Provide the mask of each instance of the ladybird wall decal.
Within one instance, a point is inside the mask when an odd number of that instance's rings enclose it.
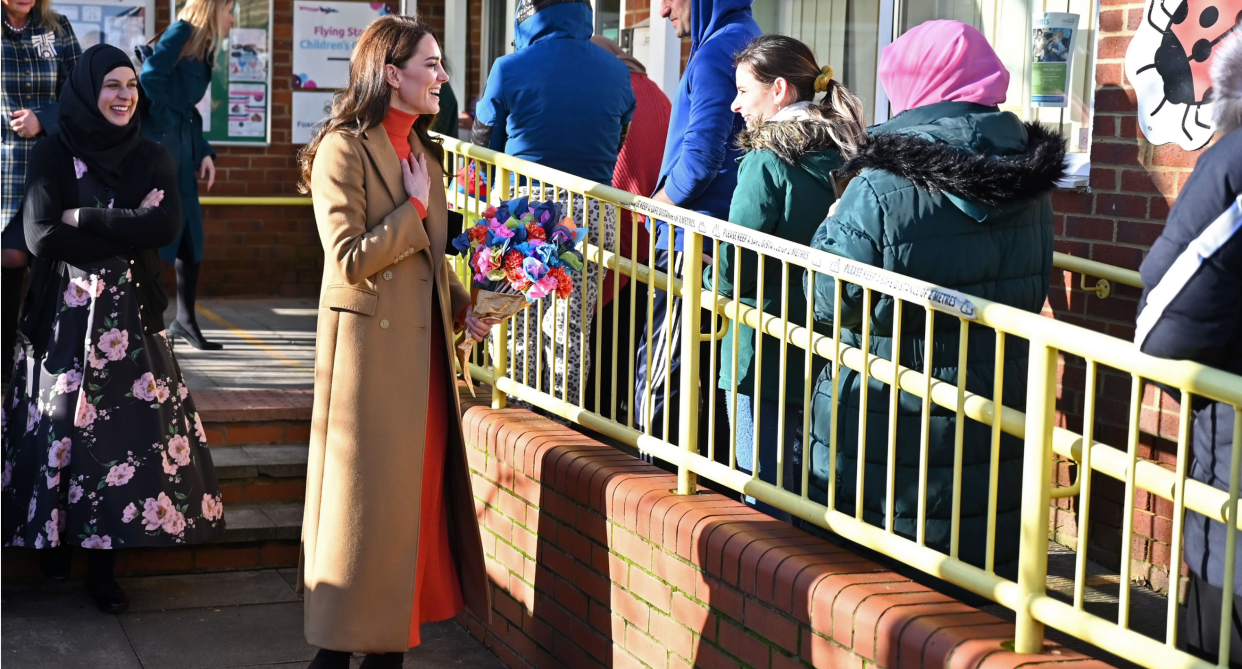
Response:
[[[1212,122],[1212,86],[1209,72],[1216,47],[1227,35],[1242,29],[1238,27],[1242,17],[1242,0],[1148,0],[1140,25],[1130,43],[1125,58],[1125,73],[1137,96],[1139,127],[1148,141],[1154,144],[1177,143],[1182,149],[1193,150],[1205,146],[1215,132]]]

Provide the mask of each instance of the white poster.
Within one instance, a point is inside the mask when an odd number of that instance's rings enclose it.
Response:
[[[309,142],[320,125],[330,114],[332,101],[335,93],[327,92],[294,91],[292,95],[292,101],[291,110],[292,120],[291,143],[296,144],[305,144]]]
[[[347,86],[350,53],[364,30],[374,19],[391,13],[391,7],[382,3],[354,2],[306,2],[295,0],[294,7],[292,68],[294,73],[293,88],[339,89]]]
[[[154,0],[53,0],[52,8],[68,18],[82,50],[101,43],[112,44],[132,57],[134,47],[144,43],[153,35],[153,28],[147,22],[153,22]]]
[[[230,84],[228,98],[228,137],[263,137],[266,132],[266,86],[262,84]]]
[[[1169,2],[1167,6],[1178,9],[1173,14],[1160,2],[1150,3],[1142,9],[1142,20],[1128,46],[1125,58],[1125,73],[1137,96],[1138,126],[1151,144],[1175,143],[1185,150],[1195,150],[1207,144],[1215,133],[1212,117],[1210,70],[1222,37],[1234,29],[1238,9],[1235,0],[1207,0],[1187,5]]]
[[[229,81],[266,81],[268,64],[267,43],[267,31],[263,29],[247,29],[235,28],[230,32],[229,47]]]
[[[1069,107],[1074,52],[1079,32],[1078,26],[1079,15],[1070,13],[1048,12],[1035,14],[1033,21],[1031,80],[1031,104],[1037,107]]]

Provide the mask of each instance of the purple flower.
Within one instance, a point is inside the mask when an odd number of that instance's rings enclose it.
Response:
[[[538,259],[534,257],[528,257],[523,260],[522,268],[523,272],[529,281],[533,283],[537,282],[544,278],[548,271],[548,267]]]

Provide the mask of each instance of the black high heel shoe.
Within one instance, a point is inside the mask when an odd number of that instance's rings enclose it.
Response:
[[[404,654],[399,652],[367,654],[361,664],[359,669],[401,669],[403,666]]]
[[[320,649],[307,669],[348,669],[352,653],[345,651],[337,651],[325,649]]]
[[[193,347],[199,350],[205,350],[209,351],[220,350],[224,347],[220,344],[206,340],[201,331],[196,326],[192,330],[186,327],[178,320],[174,320],[168,325],[167,330],[170,335],[174,335],[180,337],[185,340]]]

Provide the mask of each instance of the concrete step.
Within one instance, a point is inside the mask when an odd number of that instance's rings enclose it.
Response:
[[[304,445],[274,445],[270,446],[254,445],[210,449],[226,509],[228,505],[246,502],[301,502],[305,494],[305,477],[309,447]]]
[[[250,445],[302,444],[309,440],[313,391],[301,389],[279,390],[205,390],[194,392],[193,397],[206,433],[208,443],[215,448]]]
[[[304,506],[300,500],[296,502],[277,502],[224,504],[225,535],[213,543],[233,544],[238,543],[281,541],[300,542]]]
[[[305,478],[309,447],[305,444],[292,445],[248,446],[214,449],[210,450],[217,475],[221,481],[261,477],[280,478]]]
[[[225,504],[226,531],[222,537],[210,543],[164,548],[143,548],[118,551],[117,575],[134,576],[207,572],[241,569],[297,567],[304,505],[299,501]],[[4,548],[0,560],[4,579],[26,580],[43,578],[38,566],[37,551],[17,548]],[[85,577],[86,569],[86,550],[75,550],[71,578]]]

